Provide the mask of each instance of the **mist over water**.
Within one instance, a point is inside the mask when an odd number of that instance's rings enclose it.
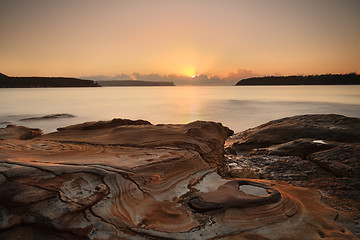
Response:
[[[360,86],[247,86],[207,87],[189,86],[187,87],[114,87],[92,88],[44,88],[0,89],[0,127],[4,127],[8,124],[13,124],[43,129],[45,133],[55,131],[56,128],[87,121],[110,120],[114,118],[145,119],[154,124],[165,123],[186,123],[197,120],[206,120],[220,122],[237,132],[250,128],[274,119],[302,114],[312,114],[327,113],[340,114],[352,117],[360,117]],[[37,117],[60,113],[73,114],[75,118],[64,118],[37,120],[19,121],[24,118]]]

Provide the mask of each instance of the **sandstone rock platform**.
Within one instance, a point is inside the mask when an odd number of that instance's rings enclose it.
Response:
[[[316,190],[293,186],[283,182],[260,179],[232,178],[223,178],[219,174],[225,175],[224,141],[234,133],[219,123],[198,121],[183,125],[154,125],[144,120],[136,121],[115,119],[111,121],[91,122],[62,128],[58,131],[28,140],[12,139],[8,138],[0,141],[0,239],[323,239],[358,239],[351,232],[336,222],[338,215],[336,211],[321,202],[322,195]],[[318,162],[322,162],[322,155],[314,155]]]

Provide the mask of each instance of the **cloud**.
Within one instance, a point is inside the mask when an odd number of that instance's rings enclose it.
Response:
[[[234,72],[229,72],[225,77],[213,76],[202,74],[195,77],[191,77],[183,75],[177,75],[173,74],[167,75],[162,75],[154,73],[148,74],[132,73],[134,74],[129,75],[121,73],[121,74],[111,76],[101,75],[89,76],[81,77],[90,80],[138,80],[146,81],[169,82],[174,82],[175,85],[204,85],[215,86],[219,85],[226,86],[234,85],[240,80],[251,77],[259,76],[259,75],[250,70],[244,69],[238,69]]]
[[[247,78],[259,76],[259,75],[250,70],[244,69],[237,69],[236,72],[229,72],[226,78],[224,78],[228,81],[232,81],[234,80],[238,81]]]
[[[146,74],[146,75],[138,73],[134,73],[133,72],[132,77],[134,80],[153,81],[157,81],[161,82],[168,81],[170,80],[165,76],[167,75],[153,74]]]

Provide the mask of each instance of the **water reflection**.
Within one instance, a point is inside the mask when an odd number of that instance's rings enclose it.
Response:
[[[360,117],[360,86],[274,86],[270,87],[118,87],[96,88],[63,88],[31,89],[0,89],[0,128],[10,123],[42,128],[46,132],[54,131],[58,127],[74,124],[86,121],[103,120],[108,120],[116,117],[134,119],[146,119],[154,124],[161,123],[185,123],[197,120],[208,120],[220,122],[236,131],[240,131],[278,118],[302,114],[329,113],[341,114],[349,116]],[[22,118],[36,117],[60,113],[73,114],[75,118],[54,119],[20,122]]]

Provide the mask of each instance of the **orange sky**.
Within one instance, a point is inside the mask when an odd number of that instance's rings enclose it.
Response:
[[[12,76],[72,76],[77,77],[98,75],[111,76],[123,73],[130,75],[135,72],[142,74],[156,73],[163,75],[173,74],[190,76],[197,74],[226,77],[229,72],[251,72],[257,75],[284,74],[282,75],[360,72],[360,0],[186,0],[64,0],[60,1],[38,0],[0,0],[0,72]]]

